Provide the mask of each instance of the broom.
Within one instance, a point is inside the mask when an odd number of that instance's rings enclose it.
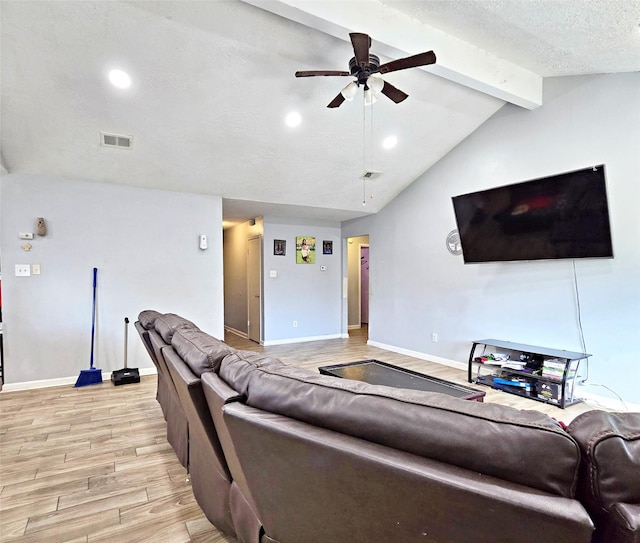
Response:
[[[97,270],[97,268],[93,268],[93,293],[92,316],[91,344],[90,363],[90,368],[86,370],[81,370],[80,374],[75,384],[75,387],[80,387],[89,385],[102,383],[102,378],[101,369],[94,368],[94,343],[95,331],[96,309]]]

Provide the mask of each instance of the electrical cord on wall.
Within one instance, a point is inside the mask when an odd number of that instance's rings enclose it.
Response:
[[[574,285],[577,313],[577,318],[579,329],[582,349],[584,353],[587,353],[581,316],[581,308],[575,261],[575,259],[572,260],[573,268]],[[621,403],[624,409],[628,411],[628,408],[622,397],[609,387],[605,385],[596,383],[587,383],[589,376],[589,360],[587,356],[585,360],[586,368],[586,376],[579,381],[580,386],[595,386],[604,388],[616,396]]]
[[[584,336],[584,333],[581,316],[581,309],[579,289],[577,278],[575,259],[572,260],[573,271],[574,287],[576,303],[577,319],[580,335],[581,345],[583,353],[586,353],[586,344]],[[588,357],[585,359],[586,369],[586,375],[580,382],[580,384],[585,384],[589,377],[589,362]]]

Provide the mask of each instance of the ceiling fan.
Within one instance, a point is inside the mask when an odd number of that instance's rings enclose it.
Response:
[[[365,104],[370,104],[376,101],[375,95],[380,92],[398,104],[409,96],[399,89],[373,74],[384,74],[399,70],[432,64],[436,61],[435,53],[431,51],[396,60],[380,65],[379,57],[370,53],[371,39],[367,34],[359,33],[350,33],[351,40],[355,56],[349,62],[349,71],[318,70],[304,71],[296,71],[295,77],[331,76],[351,76],[357,78],[350,83],[328,104],[328,108],[337,108],[346,100],[352,101],[360,85],[364,87],[365,99]]]

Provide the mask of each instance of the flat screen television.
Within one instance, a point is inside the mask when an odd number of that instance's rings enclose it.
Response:
[[[608,210],[604,164],[584,169],[458,196],[452,198],[457,225],[465,263],[551,259],[563,259],[613,257],[613,253]]]

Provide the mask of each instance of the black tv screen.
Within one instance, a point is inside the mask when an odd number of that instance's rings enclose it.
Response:
[[[599,166],[453,197],[453,205],[465,263],[548,259],[613,257],[606,189],[604,164]]]

